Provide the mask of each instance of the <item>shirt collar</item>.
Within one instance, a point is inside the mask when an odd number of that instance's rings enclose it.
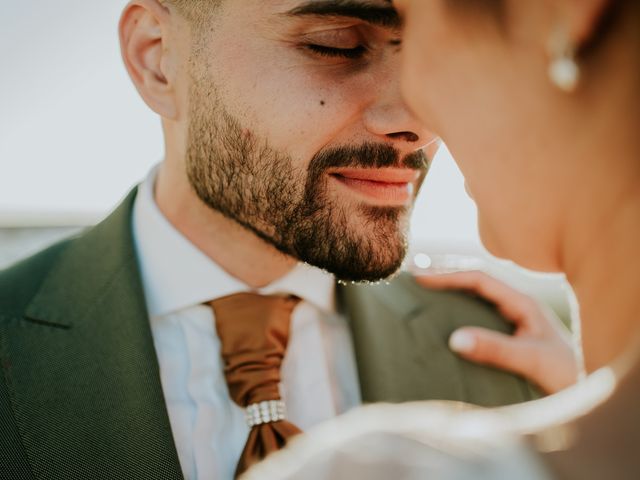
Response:
[[[312,304],[319,309],[326,312],[334,312],[336,308],[335,301],[335,281],[332,275],[317,268],[301,263],[300,263],[286,275],[267,286],[259,289],[259,293],[266,295],[282,293],[295,295],[307,302]]]
[[[134,240],[148,309],[150,316],[160,316],[229,295],[254,290],[243,282],[231,276],[181,234],[164,216],[156,205],[154,197],[154,186],[158,167],[155,167],[139,187],[133,210],[132,222]],[[316,268],[301,263],[286,275],[269,285],[257,290],[263,294],[271,294],[282,293],[295,295],[326,312],[335,312],[335,281],[331,275]]]

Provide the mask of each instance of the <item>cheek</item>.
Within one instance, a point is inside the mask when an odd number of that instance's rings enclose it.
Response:
[[[401,87],[403,96],[406,103],[414,112],[424,125],[428,127],[432,125],[430,101],[430,95],[433,91],[428,86],[429,82],[426,77],[430,73],[426,65],[424,52],[420,48],[421,42],[411,36],[412,30],[408,30],[405,36],[402,57],[401,80]]]
[[[408,4],[403,38],[401,80],[403,96],[408,105],[428,128],[439,133],[441,125],[449,113],[447,106],[449,100],[448,85],[457,72],[456,58],[446,46],[452,43],[454,39],[441,12],[434,2],[415,1]]]
[[[301,72],[272,72],[255,97],[257,101],[247,106],[253,113],[254,121],[259,125],[274,148],[288,152],[294,156],[308,158],[324,147],[337,141],[359,111],[357,103],[345,85],[334,84]],[[266,98],[261,102],[258,98]]]
[[[366,90],[362,79],[348,78],[322,69],[289,48],[263,44],[241,46],[241,50],[231,53],[229,60],[213,73],[216,77],[220,77],[224,83],[222,100],[232,115],[238,118],[244,128],[250,130],[259,138],[267,140],[270,147],[295,157],[308,159],[325,146],[343,139],[339,138],[354,121],[363,103],[362,92]]]

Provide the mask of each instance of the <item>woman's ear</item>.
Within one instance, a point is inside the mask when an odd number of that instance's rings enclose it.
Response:
[[[122,14],[119,26],[119,33],[122,57],[128,72],[136,88],[147,105],[161,117],[172,120],[176,119],[178,112],[177,97],[175,85],[176,76],[171,66],[175,64],[169,57],[176,52],[170,46],[170,36],[171,12],[157,0],[133,0],[127,5]]]

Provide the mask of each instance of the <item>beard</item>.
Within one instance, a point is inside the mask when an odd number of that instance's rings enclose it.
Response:
[[[315,154],[305,170],[298,167],[290,156],[271,147],[266,139],[257,138],[222,106],[214,87],[195,81],[191,89],[190,116],[186,160],[188,179],[197,196],[208,206],[244,227],[281,252],[334,274],[339,280],[352,282],[377,281],[390,277],[400,269],[408,248],[408,225],[411,207],[381,207],[342,203],[329,194],[327,169],[339,167],[362,167],[366,168],[403,167],[421,170],[426,175],[428,161],[424,152],[418,151],[401,159],[397,150],[387,144],[369,143],[323,149]]]

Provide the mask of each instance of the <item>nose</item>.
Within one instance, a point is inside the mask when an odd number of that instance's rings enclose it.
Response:
[[[400,150],[411,151],[424,148],[435,143],[437,136],[422,125],[407,106],[402,98],[400,84],[399,65],[394,64],[392,68],[388,68],[380,72],[376,80],[371,102],[364,113],[363,118],[364,125],[368,132],[386,142],[391,142]]]
[[[401,99],[396,102],[387,100],[370,107],[364,116],[365,126],[369,132],[377,136],[382,137],[387,141],[400,142],[409,144],[413,144],[416,148],[420,148],[420,143],[425,141],[430,135],[428,132],[424,131],[405,106],[400,103]]]

